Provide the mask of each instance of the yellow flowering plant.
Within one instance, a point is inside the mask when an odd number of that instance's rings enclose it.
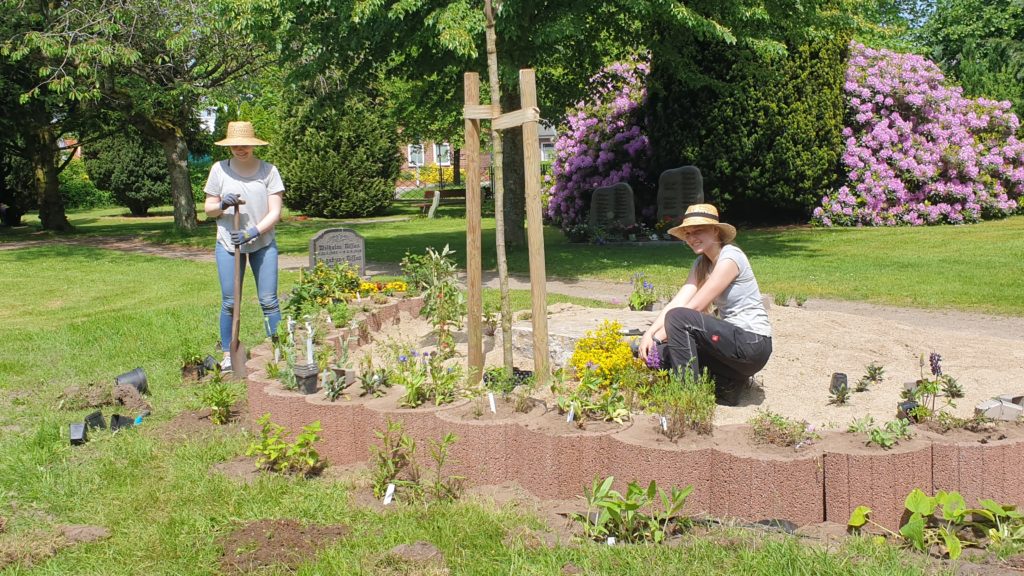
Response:
[[[601,379],[603,385],[611,385],[620,373],[631,367],[637,367],[641,365],[640,360],[634,357],[629,345],[621,336],[622,324],[616,321],[606,321],[601,323],[597,330],[587,331],[584,337],[577,341],[576,346],[570,360],[570,364],[578,374],[583,374],[589,370],[595,372]]]

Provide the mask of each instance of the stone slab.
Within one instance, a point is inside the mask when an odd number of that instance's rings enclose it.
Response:
[[[585,309],[574,307],[562,311],[550,312],[548,316],[548,327],[549,337],[548,342],[550,362],[553,368],[564,367],[568,365],[577,341],[591,331],[598,329],[603,321],[617,321],[622,324],[624,331],[632,328],[646,330],[658,316],[659,312],[647,311],[632,311],[626,308],[620,309]],[[512,329],[513,357],[526,359],[533,363],[533,346],[532,323],[528,320],[513,323]]]

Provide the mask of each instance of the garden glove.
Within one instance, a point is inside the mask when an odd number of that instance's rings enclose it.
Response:
[[[234,231],[230,233],[231,235],[232,243],[237,246],[247,243],[257,238],[261,234],[256,226],[252,226],[244,231]]]
[[[238,206],[240,203],[240,195],[235,193],[228,193],[223,195],[221,201],[221,209],[222,211],[229,207],[234,206]]]

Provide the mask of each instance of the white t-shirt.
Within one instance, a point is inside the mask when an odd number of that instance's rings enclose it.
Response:
[[[245,230],[252,226],[256,226],[269,212],[268,195],[284,193],[284,185],[277,168],[271,164],[261,160],[259,168],[253,175],[246,177],[240,175],[232,169],[228,160],[213,163],[204,191],[209,196],[222,197],[229,193],[236,193],[245,201],[244,205],[226,209],[217,220],[218,229],[217,240],[229,253],[234,253],[234,247],[231,241],[230,232],[234,230],[234,210],[238,207],[240,218],[240,229]],[[242,253],[251,253],[269,245],[275,239],[275,231],[271,229],[252,241],[241,246]]]
[[[714,301],[722,320],[753,333],[768,337],[772,335],[771,327],[759,287],[747,257],[743,251],[734,245],[728,244],[722,248],[717,261],[732,260],[739,270],[738,275]],[[704,255],[695,260],[694,269]]]

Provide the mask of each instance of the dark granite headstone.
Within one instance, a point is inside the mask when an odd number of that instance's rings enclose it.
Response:
[[[704,203],[702,176],[700,170],[692,165],[664,171],[659,178],[657,201],[657,219],[661,221],[667,217],[681,219],[687,207],[693,204]]]
[[[310,267],[314,267],[318,262],[323,262],[327,265],[332,267],[346,262],[357,268],[361,276],[365,275],[365,242],[363,237],[353,230],[344,228],[334,228],[320,231],[310,240],[309,255]]]
[[[597,188],[592,195],[589,218],[591,226],[604,227],[614,222],[622,226],[628,226],[635,223],[635,216],[633,192],[630,186],[625,183],[618,183],[612,186]]]

